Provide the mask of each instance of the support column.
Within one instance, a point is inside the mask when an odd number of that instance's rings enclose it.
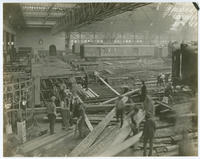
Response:
[[[94,31],[93,33],[93,41],[94,43],[96,39],[96,35]]]
[[[81,41],[82,39],[81,32],[79,32],[79,41],[80,45],[82,42]]]
[[[66,51],[69,49],[71,49],[70,38],[70,32],[66,32],[65,35],[65,47]]]
[[[35,97],[35,103],[34,101],[35,105],[40,105],[40,77],[38,76],[36,76],[34,82],[34,89],[35,87],[34,91]]]

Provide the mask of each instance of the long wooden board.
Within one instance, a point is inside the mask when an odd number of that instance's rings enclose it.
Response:
[[[110,128],[108,126],[98,138],[95,142],[95,143],[90,146],[89,149],[88,149],[81,154],[81,156],[91,156],[95,154],[95,156],[98,152],[102,152],[106,149],[104,149],[107,145],[106,146],[107,141],[106,143],[107,140],[112,138],[111,135],[112,137],[113,133],[115,133],[117,129],[116,130],[116,125]]]
[[[124,94],[122,94],[122,96],[126,96],[130,95],[134,93],[136,93],[140,91],[139,89],[134,89],[136,90],[132,90]],[[118,97],[114,97],[114,98],[108,100],[101,103],[99,104],[107,104],[112,102],[118,99]]]
[[[119,144],[115,146],[113,146],[108,149],[99,156],[103,157],[109,157],[114,156],[126,149],[133,145],[137,143],[142,135],[142,132],[139,132],[138,134],[128,139],[120,144]]]
[[[72,130],[68,132],[67,131],[67,135],[63,137],[49,143],[48,143],[41,147],[39,147],[30,153],[34,155],[34,157],[39,156],[38,154],[42,151],[45,151],[50,149],[59,144],[65,140],[67,139],[65,138],[70,138],[74,136],[73,130]]]
[[[67,135],[67,132],[66,131],[62,131],[62,132],[51,135],[46,135],[42,138],[40,139],[42,140],[36,140],[32,142],[31,141],[20,147],[20,151],[22,151],[24,153],[28,153],[45,145],[52,142],[57,140]]]
[[[85,120],[86,124],[91,132],[93,129],[93,127],[88,118],[86,114],[84,114],[85,116]],[[80,102],[83,103],[83,102],[79,96],[77,96]]]
[[[120,129],[119,133],[116,137],[114,141],[112,142],[111,146],[116,146],[114,145],[120,144],[127,138],[131,131],[130,122],[130,116],[132,113],[131,111],[127,116],[125,120],[124,119],[124,124],[122,128]],[[134,119],[138,125],[143,121],[145,117],[145,113],[144,111],[140,109],[136,115],[135,114]]]
[[[113,117],[114,117],[115,113],[115,108],[113,108],[111,112],[109,112],[107,116],[94,128],[92,132],[90,132],[86,138],[73,150],[72,151],[69,155],[69,156],[73,157],[78,156],[91,146],[99,135],[103,132],[104,129],[108,124]]]
[[[118,92],[109,85],[104,79],[100,77],[98,72],[95,71],[95,74],[106,86],[117,95],[119,96],[121,94]]]
[[[158,101],[155,102],[161,105],[167,109],[172,110],[172,108],[166,104],[162,102]]]

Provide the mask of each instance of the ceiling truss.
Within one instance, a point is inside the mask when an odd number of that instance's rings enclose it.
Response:
[[[73,8],[67,11],[65,15],[58,19],[56,24],[52,29],[52,33],[54,34],[58,33],[62,31],[72,31],[83,26],[90,24],[96,21],[100,21],[105,19],[106,18],[120,14],[124,12],[133,10],[139,7],[140,7],[150,4],[148,3],[83,3],[85,4],[80,4]]]

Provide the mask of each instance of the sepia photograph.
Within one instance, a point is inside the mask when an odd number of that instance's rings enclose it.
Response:
[[[2,2],[3,15],[2,26],[3,53],[2,57],[3,65],[3,122],[2,131],[3,141],[3,157],[133,157],[154,156],[158,157],[183,156],[198,156],[198,20],[199,4],[195,2],[107,2],[31,2]]]

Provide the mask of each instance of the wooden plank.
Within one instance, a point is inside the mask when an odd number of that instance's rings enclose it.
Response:
[[[92,132],[90,132],[86,138],[77,146],[76,145],[75,149],[68,155],[72,157],[78,156],[86,150],[93,144],[96,139],[103,131],[113,117],[114,117],[115,113],[115,108],[113,108],[111,112],[109,112],[107,116],[94,128]]]
[[[56,134],[50,135],[47,136],[43,138],[43,139],[33,143],[26,144],[26,146],[23,146],[23,144],[20,148],[20,150],[24,153],[28,153],[45,145],[52,142],[57,140],[67,135],[66,131],[62,131],[62,132]]]
[[[97,76],[107,87],[117,95],[119,96],[121,94],[119,93],[108,84],[104,79],[100,77],[98,72],[96,70],[94,74],[96,75],[94,76]]]
[[[88,88],[90,91],[91,92],[97,97],[99,97],[99,95],[94,92],[91,88]]]
[[[110,144],[111,143],[110,141],[108,142],[106,141],[115,137],[113,134],[117,131],[117,129],[116,125],[114,126],[110,127],[112,128],[108,127],[103,131],[103,132],[98,138],[95,142],[95,143],[90,146],[89,149],[88,149],[81,154],[81,156],[90,156],[95,155],[100,152],[103,152],[105,150],[106,146]]]
[[[170,110],[172,110],[172,108],[166,104],[162,102],[158,101],[155,102]]]
[[[85,120],[86,124],[91,132],[93,129],[93,127],[88,118],[86,114],[84,114],[85,116]],[[83,102],[79,96],[77,96],[80,102],[83,103]]]
[[[130,116],[132,113],[131,111],[127,116],[124,122],[124,124],[122,128],[120,129],[119,133],[116,137],[114,141],[112,142],[111,146],[116,146],[114,145],[120,144],[127,138],[131,131],[130,122]],[[136,115],[134,117],[135,120],[139,127],[139,125],[144,119],[145,117],[145,112],[140,109]]]
[[[137,143],[142,135],[142,132],[139,132],[138,134],[128,139],[120,144],[111,147],[101,154],[100,157],[109,157],[114,156],[123,151],[124,150],[125,150],[131,146]]]
[[[140,91],[140,89],[134,89],[136,90],[132,90],[124,94],[122,94],[122,96],[126,96],[130,95],[134,93],[136,93]],[[107,104],[112,102],[118,99],[118,97],[117,97],[110,99],[99,104]]]
[[[117,126],[116,126],[114,130],[106,137],[102,140],[96,145],[94,145],[95,147],[87,154],[88,156],[97,157],[102,153],[108,148],[110,147],[110,145],[118,133],[118,129],[119,130]]]
[[[70,138],[74,136],[73,130],[71,130],[67,132],[66,131],[67,135],[59,139],[52,142],[48,143],[45,145],[41,147],[40,147],[32,152],[30,153],[34,155],[35,158],[37,155],[38,154],[42,151],[48,150],[52,148],[58,144],[59,144],[68,138]]]

